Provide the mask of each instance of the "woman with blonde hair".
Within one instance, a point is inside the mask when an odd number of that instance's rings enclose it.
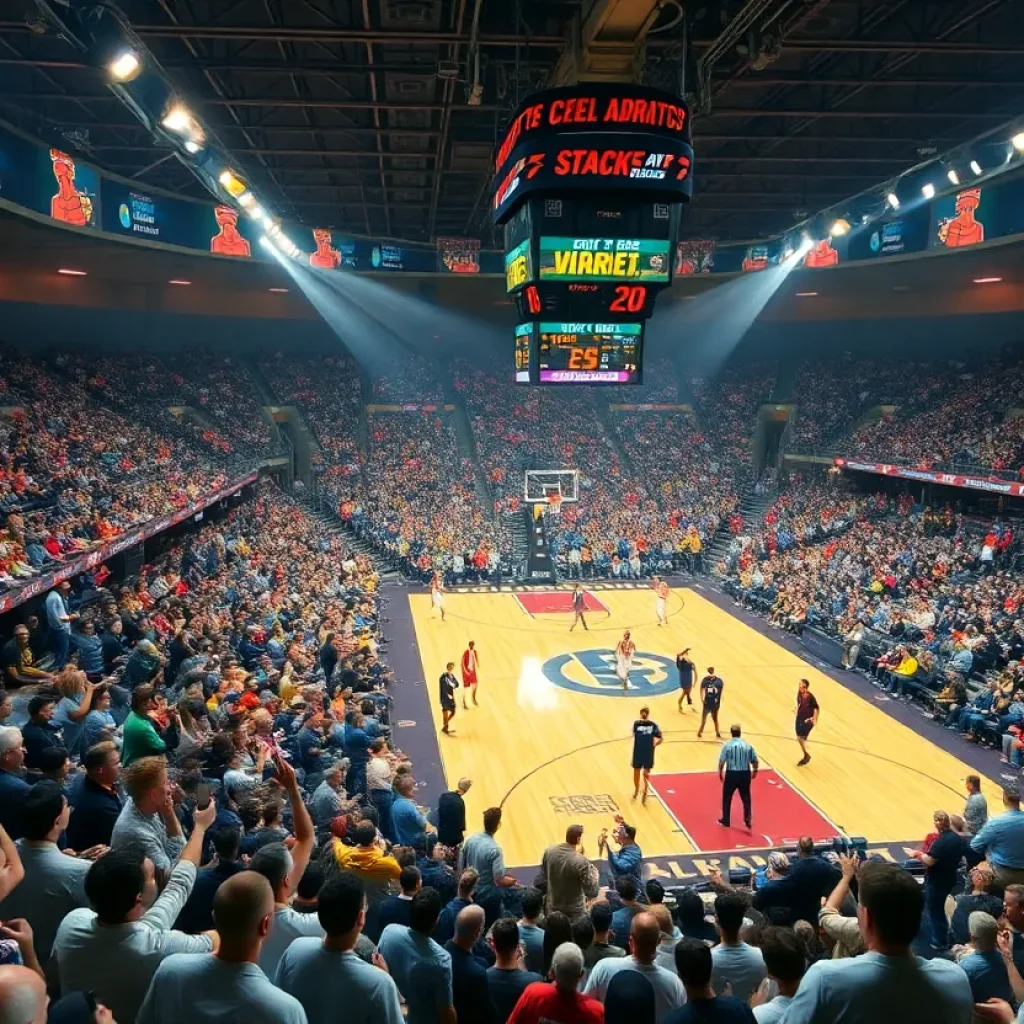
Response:
[[[86,673],[67,665],[55,678],[55,688],[60,696],[53,718],[54,723],[60,726],[64,735],[64,746],[72,758],[83,756],[84,730],[85,719],[91,708],[97,684],[89,683]]]

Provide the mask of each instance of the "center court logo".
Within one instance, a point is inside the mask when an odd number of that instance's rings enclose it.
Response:
[[[544,677],[557,686],[575,692],[596,695],[623,696],[621,683],[615,672],[616,662],[614,650],[606,648],[580,651],[557,656],[546,661],[541,670]],[[639,651],[634,654],[629,679],[629,688],[626,696],[648,698],[670,693],[677,688],[674,660],[658,655]]]

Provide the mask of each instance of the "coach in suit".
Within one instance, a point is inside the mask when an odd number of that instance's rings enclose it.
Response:
[[[732,738],[722,746],[719,761],[719,777],[723,784],[723,797],[722,816],[718,823],[729,828],[733,795],[738,791],[740,795],[743,808],[745,825],[750,829],[751,823],[751,784],[758,771],[759,763],[753,747],[741,738],[741,726],[733,725],[730,730]]]

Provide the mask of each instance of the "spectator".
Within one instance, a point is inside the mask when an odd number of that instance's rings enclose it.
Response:
[[[336,817],[343,807],[343,799],[344,763],[336,763],[327,769],[321,782],[314,792],[310,804],[310,812],[315,824],[319,826],[325,826]]]
[[[184,933],[193,935],[213,930],[213,911],[216,894],[222,883],[245,868],[239,856],[240,832],[236,829],[227,828],[218,830],[212,841],[214,861],[199,870],[187,900],[177,918],[176,927]]]
[[[865,941],[860,929],[858,917],[844,917],[844,909],[849,898],[851,884],[855,877],[859,863],[856,856],[842,854],[839,858],[841,869],[841,878],[827,899],[818,916],[819,927],[822,933],[833,944],[832,955],[834,959],[856,956],[865,951]]]
[[[970,849],[984,855],[993,870],[997,884],[1004,886],[1014,883],[1024,882],[1024,814],[1020,809],[1020,795],[1016,786],[1003,789],[1004,813],[988,820],[971,840]]]
[[[401,868],[398,881],[400,890],[398,894],[386,897],[379,905],[376,920],[378,937],[390,924],[399,924],[407,927],[411,925],[415,895],[423,889],[420,870],[412,864]]]
[[[544,898],[541,892],[533,887],[527,887],[522,890],[521,901],[521,917],[518,923],[519,937],[524,949],[525,964],[527,972],[542,974],[544,963],[544,930],[538,923],[543,911]]]
[[[274,909],[274,894],[267,880],[255,872],[244,871],[226,880],[217,892],[213,915],[221,944],[215,954],[176,954],[164,960],[156,971],[137,1020],[137,1024],[214,1024],[227,1020],[237,1020],[257,1024],[306,1024],[306,1016],[300,1003],[292,996],[273,986],[258,966],[261,946],[272,924]]]
[[[466,811],[464,797],[472,785],[470,778],[461,778],[458,783],[456,790],[442,793],[438,800],[437,815],[437,827],[439,842],[451,848],[456,848],[462,843],[466,828]]]
[[[716,944],[719,938],[716,926],[706,918],[705,904],[698,893],[692,888],[687,887],[678,893],[677,900],[677,916],[679,927],[683,937],[699,939],[710,946]]]
[[[623,971],[612,978],[609,984],[604,1003],[606,1024],[655,1024],[657,1012],[655,990],[646,977],[633,972]]]
[[[975,774],[967,775],[965,782],[968,794],[963,814],[966,825],[966,831],[972,836],[976,835],[986,823],[988,819],[987,799],[981,791],[981,781],[979,776]]]
[[[502,811],[500,807],[491,807],[483,812],[483,830],[468,837],[462,845],[459,854],[460,867],[472,867],[477,871],[479,878],[475,895],[476,902],[484,908],[488,926],[502,914],[502,891],[517,885],[516,878],[505,871],[503,852],[494,837],[501,824]]]
[[[409,925],[391,924],[385,928],[380,940],[379,949],[407,1005],[408,1024],[457,1024],[453,1001],[452,956],[430,938],[440,913],[440,899],[435,889],[427,888],[417,892],[413,899]]]
[[[110,1009],[115,1019],[130,1021],[136,1018],[154,974],[161,961],[172,954],[213,952],[214,942],[209,935],[190,936],[172,929],[194,885],[206,830],[215,818],[216,808],[212,805],[195,813],[195,827],[162,892],[157,897],[154,865],[147,859],[141,860],[130,850],[107,854],[92,865],[84,881],[91,909],[82,908],[71,911],[59,925],[53,948],[59,990],[65,993],[73,991],[90,991]]]
[[[928,853],[917,849],[912,855],[926,866],[925,900],[931,926],[933,947],[940,950],[948,947],[948,921],[945,909],[946,900],[957,883],[959,868],[963,855],[963,843],[960,836],[952,830],[949,815],[944,811],[936,811],[932,818],[937,835],[928,847]]]
[[[658,950],[655,961],[658,966],[675,973],[675,967],[674,952],[675,946],[682,936],[675,926],[670,912],[664,904],[655,904],[649,909],[658,922],[660,936]]]
[[[124,787],[128,797],[113,828],[110,845],[112,849],[130,849],[152,862],[157,871],[165,877],[185,845],[181,824],[175,812],[171,785],[168,779],[166,763],[162,757],[145,757],[131,763],[123,774]]]
[[[768,978],[778,986],[778,995],[767,1001],[762,1001],[764,985],[752,999],[754,1016],[758,1024],[779,1024],[785,1017],[788,1007],[799,988],[801,980],[806,970],[804,950],[795,932],[781,927],[770,927],[763,931],[761,937],[761,947]]]
[[[526,987],[507,1024],[589,1024],[603,1024],[605,1018],[603,1004],[577,990],[584,976],[583,954],[573,943],[567,942],[558,946],[553,955],[551,967],[553,978],[552,983],[538,982]]]
[[[0,920],[24,918],[31,927],[36,955],[43,968],[47,969],[55,936],[62,920],[74,909],[86,906],[85,877],[90,867],[90,861],[63,854],[57,847],[57,841],[67,825],[69,818],[69,806],[57,783],[44,781],[31,788],[24,801],[24,837],[18,845],[24,880],[0,901]]]
[[[27,625],[19,624],[13,629],[13,637],[0,650],[0,667],[2,667],[2,682],[11,689],[50,682],[53,676],[35,666],[35,656],[30,644],[30,632]]]
[[[792,901],[791,905],[793,920],[804,920],[813,921],[817,918],[821,905],[821,900],[833,890],[838,879],[838,873],[830,863],[816,853],[813,838],[804,835],[798,842],[798,855],[796,861],[790,863],[788,877],[792,893]]]
[[[19,729],[8,726],[0,726],[0,825],[15,841],[24,835],[24,815],[25,801],[31,787],[25,780],[23,768],[25,753],[22,734]]]
[[[82,851],[98,846],[110,846],[114,828],[123,808],[123,802],[117,788],[121,770],[119,753],[113,742],[102,742],[88,749],[83,762],[85,776],[72,801],[72,811],[66,834],[68,844],[72,849]]]
[[[0,1008],[5,1016],[0,1017],[4,1024],[40,1024],[47,1020],[47,1008],[49,1000],[44,979],[36,972],[25,966],[12,964],[0,966]]]
[[[394,856],[385,854],[378,842],[377,831],[371,821],[361,820],[350,834],[355,846],[348,846],[335,838],[329,848],[337,867],[343,871],[354,873],[362,882],[365,888],[368,907],[368,921],[375,916],[375,909],[391,891],[394,884],[399,882],[402,870]],[[379,927],[374,933],[379,935]]]
[[[402,1024],[403,1020],[397,987],[386,969],[381,954],[374,954],[374,965],[368,964],[356,953],[356,947],[365,919],[363,882],[351,872],[343,872],[330,880],[320,892],[317,915],[325,934],[322,940],[311,937],[299,937],[289,945],[281,959],[276,976],[276,985],[302,1003],[309,1024],[332,1024],[341,1017],[356,1024]]]
[[[634,917],[645,909],[637,900],[638,890],[636,879],[631,875],[620,875],[615,882],[615,890],[618,897],[618,908],[614,912],[612,922],[612,930],[615,940],[624,946],[628,941],[631,931],[631,923]]]
[[[611,930],[613,918],[613,912],[609,903],[605,900],[600,900],[593,903],[590,908],[589,914],[594,930],[594,939],[591,945],[584,953],[585,967],[589,972],[601,960],[608,958],[620,958],[626,956],[625,948],[613,944]]]
[[[473,955],[473,949],[483,934],[485,917],[483,909],[480,905],[471,905],[460,910],[455,922],[454,937],[444,945],[451,958],[453,1004],[457,1020],[467,1024],[489,1024],[492,1014],[488,984],[487,963]]]
[[[52,720],[57,706],[54,697],[47,694],[39,694],[30,700],[28,706],[29,720],[21,730],[25,753],[24,758],[24,765],[29,772],[38,772],[40,755],[46,750],[64,746],[63,735],[59,726]]]
[[[715,898],[715,913],[720,942],[712,951],[713,969],[711,984],[717,994],[724,994],[726,985],[730,986],[732,995],[744,1003],[750,999],[766,975],[766,968],[761,950],[742,941],[740,935],[743,925],[746,906],[742,898],[735,892],[723,892]]]
[[[71,592],[71,584],[67,581],[63,581],[50,591],[44,602],[48,631],[48,644],[55,670],[59,672],[67,663],[70,651],[71,623],[78,618],[77,613],[70,612],[67,599]]]
[[[555,951],[565,942],[572,942],[574,932],[572,923],[566,915],[558,911],[550,911],[545,919],[543,946],[543,961],[540,973],[546,978],[550,978],[551,966]]]
[[[540,974],[523,967],[520,949],[520,929],[513,918],[503,916],[491,927],[490,940],[496,958],[494,966],[487,969],[487,983],[493,1024],[506,1024],[525,988],[543,980]]]
[[[685,990],[685,1003],[663,1017],[663,1024],[751,1024],[755,1019],[749,1007],[736,997],[715,994],[712,985],[713,964],[711,951],[705,942],[698,939],[684,938],[677,945],[675,951],[676,970]]]
[[[454,937],[456,919],[463,909],[472,905],[474,900],[474,894],[478,884],[479,876],[475,868],[464,868],[459,877],[457,895],[442,910],[433,937],[439,944],[444,945]]]
[[[132,694],[131,711],[124,723],[123,732],[122,763],[126,767],[139,758],[164,755],[178,745],[177,711],[171,708],[168,713],[172,723],[162,732],[158,730],[152,718],[156,705],[153,687],[141,684]]]
[[[969,941],[968,918],[974,911],[982,911],[997,918],[1001,916],[1003,911],[1003,900],[993,892],[994,884],[994,876],[987,864],[979,864],[971,869],[968,876],[969,891],[957,897],[950,922],[951,941],[955,945],[964,945]]]
[[[419,810],[412,798],[415,791],[415,780],[410,776],[403,776],[395,781],[394,788],[398,795],[392,807],[392,819],[397,844],[403,846],[411,846],[418,835],[422,835],[429,827],[426,819]]]
[[[657,966],[655,962],[660,938],[660,933],[657,921],[651,913],[643,912],[633,918],[630,935],[631,955],[623,958],[606,958],[597,963],[588,975],[583,994],[592,996],[603,1003],[611,979],[622,970],[636,971],[645,976],[654,988],[658,1022],[665,1021],[671,1010],[685,1003],[686,996],[679,978],[671,972]]]
[[[982,1003],[996,999],[1012,1002],[1014,997],[1010,982],[1007,964],[997,946],[998,921],[987,913],[976,911],[970,915],[968,923],[970,943],[961,953],[957,961],[968,977],[973,1002]]]
[[[847,1019],[851,1021],[892,1020],[926,1020],[933,1024],[969,1024],[973,1004],[968,979],[960,967],[940,959],[924,960],[913,955],[910,948],[920,924],[924,903],[918,883],[900,867],[878,862],[868,862],[860,870],[860,902],[858,917],[869,953],[852,959],[820,961],[809,969],[786,1013],[785,1024],[809,1024],[813,1021]]]
[[[541,869],[545,876],[546,884],[546,904],[549,911],[557,910],[564,913],[571,919],[586,912],[586,901],[596,896],[598,889],[596,872],[582,853],[583,826],[573,825],[567,829],[565,842],[549,846],[543,854]]]

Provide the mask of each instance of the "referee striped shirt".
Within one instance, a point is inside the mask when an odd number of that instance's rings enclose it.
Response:
[[[725,764],[727,771],[749,771],[753,763],[757,761],[757,757],[753,747],[741,738],[732,738],[724,744],[721,750],[719,761],[719,765]]]

